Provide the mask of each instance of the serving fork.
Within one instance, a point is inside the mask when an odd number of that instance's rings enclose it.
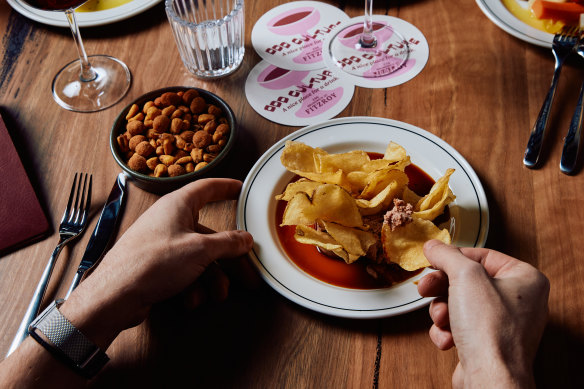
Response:
[[[552,44],[552,50],[555,60],[555,64],[552,82],[529,138],[523,161],[526,166],[530,168],[535,167],[539,158],[545,131],[547,126],[549,114],[554,97],[562,66],[565,61],[573,51],[578,43],[579,37],[579,31],[578,27],[564,27],[561,32],[555,35]]]
[[[28,327],[37,315],[55,263],[63,247],[81,234],[84,230],[87,224],[88,218],[88,214],[91,202],[92,176],[87,174],[77,174],[76,172],[74,179],[66,209],[61,220],[59,228],[59,241],[50,258],[44,270],[16,334],[8,351],[7,356],[11,354],[22,342],[28,334]]]
[[[560,166],[561,171],[566,174],[571,174],[575,171],[578,154],[579,155],[581,134],[583,125],[584,109],[583,101],[584,93],[584,81],[583,83],[580,92],[575,111],[571,121],[568,133],[565,138],[561,159]],[[579,55],[584,58],[584,38],[581,38],[576,50]]]

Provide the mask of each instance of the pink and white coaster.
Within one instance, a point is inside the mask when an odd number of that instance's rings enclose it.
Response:
[[[374,34],[378,43],[377,48],[365,49],[360,56],[351,56],[347,58],[334,58],[331,51],[335,45],[354,45],[358,43],[363,26],[364,17],[353,18],[346,22],[336,27],[334,34],[329,34],[323,43],[322,49],[324,64],[338,77],[351,82],[358,86],[369,88],[384,88],[399,85],[408,81],[420,73],[426,64],[429,56],[429,48],[426,38],[415,26],[401,19],[384,15],[373,15]],[[396,71],[396,63],[400,64]],[[381,28],[389,25],[390,28]]]
[[[275,7],[261,17],[254,26],[251,37],[253,46],[257,53],[265,60],[281,68],[295,70],[312,70],[325,67],[322,56],[322,43],[325,38],[337,31],[339,25],[349,20],[348,16],[342,11],[335,7],[324,3],[312,1],[294,1]]]
[[[248,101],[255,111],[267,119],[280,124],[295,126],[302,126],[314,124],[334,117],[342,111],[352,99],[354,91],[354,85],[345,79],[337,77],[328,69],[306,70],[291,70],[282,68],[265,61],[261,61],[252,69],[246,81],[245,91]]]

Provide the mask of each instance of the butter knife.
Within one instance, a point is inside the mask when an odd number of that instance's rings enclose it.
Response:
[[[68,291],[65,298],[66,300],[73,290],[77,287],[85,273],[99,262],[106,251],[107,247],[115,232],[119,215],[123,205],[126,191],[126,177],[124,173],[120,173],[117,178],[99,218],[98,222],[91,236],[80,264]]]

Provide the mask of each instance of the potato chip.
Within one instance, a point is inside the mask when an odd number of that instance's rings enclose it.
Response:
[[[295,194],[288,202],[283,215],[282,225],[312,225],[319,219],[334,222],[349,227],[363,227],[363,222],[355,201],[348,192],[338,186],[329,184],[320,184],[315,189],[312,198],[305,193],[301,192]]]
[[[393,183],[401,188],[401,192],[407,185],[409,181],[408,177],[403,171],[386,168],[387,169],[378,170],[368,175],[368,183],[362,191],[359,197],[361,199],[369,200],[376,196],[388,186]]]
[[[322,221],[321,223],[326,231],[335,241],[339,243],[342,247],[349,255],[349,260],[345,259],[346,263],[351,263],[355,260],[366,255],[371,246],[375,245],[378,240],[375,235],[370,232],[361,230],[355,228],[345,227],[339,224]]]
[[[288,184],[283,194],[281,194],[274,197],[278,200],[290,201],[296,194],[301,192],[307,194],[309,198],[312,198],[315,191],[318,186],[323,185],[319,182],[317,182],[306,179],[298,179],[300,180]]]
[[[376,214],[388,209],[394,198],[401,197],[407,182],[407,177],[404,172],[394,171],[394,177],[395,179],[388,183],[386,187],[371,200],[361,199],[356,199],[356,202],[362,215],[371,215]]]
[[[294,237],[296,241],[305,244],[310,244],[319,247],[336,255],[347,263],[351,263],[357,260],[361,256],[351,255],[337,242],[327,233],[322,231],[318,231],[310,227],[299,225],[296,228]]]
[[[416,193],[407,187],[406,187],[403,192],[402,199],[406,202],[411,204],[415,206],[422,198],[422,196],[420,196]]]
[[[429,193],[425,196],[421,198],[415,206],[414,216],[426,220],[433,220],[444,212],[445,207],[456,198],[450,189],[448,185],[450,177],[454,171],[454,169],[447,169],[446,174],[437,181],[432,187]]]
[[[384,160],[388,160],[394,162],[402,161],[410,157],[407,157],[407,153],[405,149],[400,145],[391,141],[386,148],[383,158]]]
[[[446,229],[441,230],[430,221],[414,217],[412,222],[406,224],[396,228],[392,232],[389,225],[382,226],[381,239],[385,256],[392,262],[396,263],[405,270],[410,271],[414,271],[430,265],[423,252],[423,246],[426,241],[433,239],[437,239],[447,244],[451,244],[451,237]]]

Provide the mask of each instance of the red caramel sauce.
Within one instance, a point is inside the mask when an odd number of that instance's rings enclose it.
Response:
[[[281,244],[290,259],[306,273],[326,283],[341,287],[356,289],[375,289],[387,287],[394,283],[402,282],[420,273],[422,269],[412,272],[406,271],[394,264],[388,265],[387,273],[389,279],[375,279],[366,271],[366,266],[371,263],[368,259],[362,258],[351,264],[347,264],[341,259],[331,257],[321,253],[314,245],[298,243],[294,237],[296,226],[280,226],[287,201],[278,201],[276,212],[276,229]],[[420,196],[427,195],[435,181],[416,165],[412,164],[406,167],[405,172],[409,179],[408,187]],[[376,153],[368,153],[371,159],[379,159],[383,155]],[[301,177],[294,177],[294,181]]]
[[[312,11],[304,11],[302,12],[295,13],[293,14],[285,17],[279,20],[275,23],[274,22],[273,26],[281,26],[291,24],[300,20],[311,14]]]

